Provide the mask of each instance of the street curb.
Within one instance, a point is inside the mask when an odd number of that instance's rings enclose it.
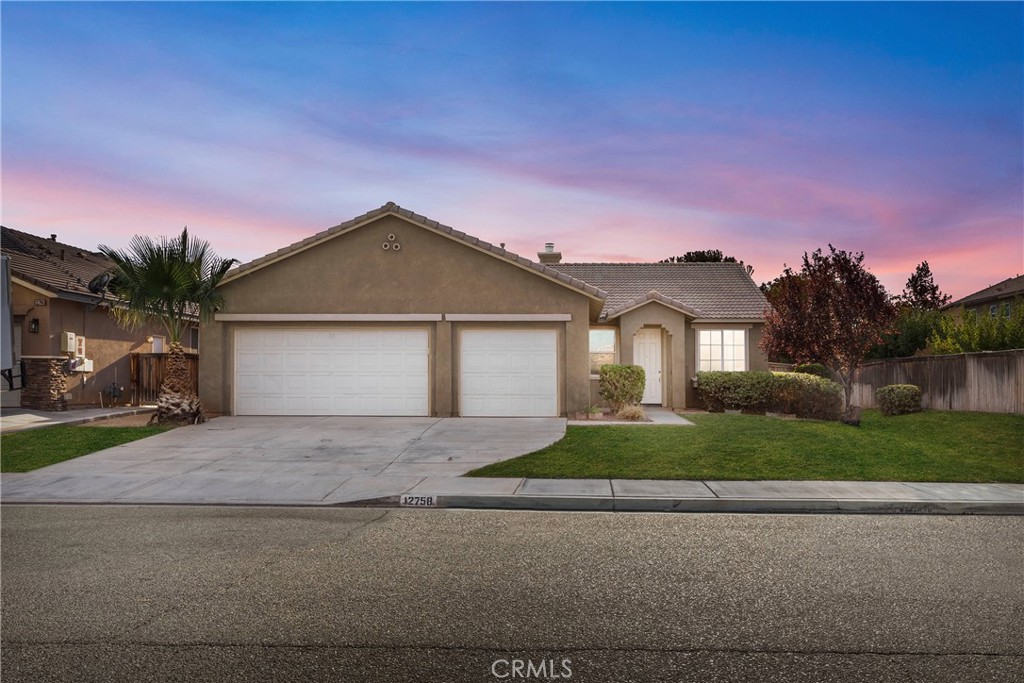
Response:
[[[436,507],[479,509],[629,512],[734,513],[823,514],[916,514],[939,515],[999,515],[1024,516],[1024,504],[1001,501],[886,500],[845,499],[752,499],[698,498],[682,499],[660,498],[614,498],[610,497],[513,495],[509,496],[459,495],[441,495],[436,497]]]
[[[454,509],[491,510],[652,513],[793,514],[860,514],[1024,516],[1024,504],[1001,501],[909,501],[846,499],[732,499],[712,498],[690,499],[589,497],[584,496],[474,495],[444,495],[432,497],[432,504],[423,506],[401,505],[400,495],[330,503],[305,501],[213,501],[191,502],[182,501],[70,500],[48,499],[2,501],[0,507],[41,505],[49,506],[218,507],[240,507],[402,509]]]
[[[654,498],[621,498],[590,496],[534,496],[521,495],[439,495],[434,498],[432,508],[553,511],[703,513],[794,514],[851,514],[1024,516],[1024,504],[1002,501],[885,500],[851,499],[828,499]],[[399,495],[337,503],[332,507],[397,507],[412,508],[420,506],[401,506]]]

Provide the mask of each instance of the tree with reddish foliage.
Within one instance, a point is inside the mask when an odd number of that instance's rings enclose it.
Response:
[[[804,253],[802,269],[795,273],[788,265],[766,295],[770,304],[760,346],[770,357],[785,356],[797,363],[821,363],[830,369],[843,385],[847,419],[852,420],[855,414],[851,400],[854,373],[870,350],[882,341],[882,335],[894,321],[897,310],[885,288],[863,265],[864,254],[837,250],[830,243],[827,255],[820,248],[810,255]]]

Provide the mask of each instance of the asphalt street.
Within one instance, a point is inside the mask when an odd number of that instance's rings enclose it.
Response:
[[[1021,517],[617,514],[448,510],[7,505],[2,508],[2,681],[558,681],[929,681],[1020,681],[1024,675],[1024,523]]]

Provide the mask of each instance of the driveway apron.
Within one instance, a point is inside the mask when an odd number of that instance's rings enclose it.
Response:
[[[415,418],[393,417],[221,417],[200,425],[188,426],[27,473],[3,474],[0,492],[3,502],[52,502],[220,504],[330,504],[402,494],[429,478],[456,477],[481,466],[532,452],[563,438],[566,421],[560,418]]]

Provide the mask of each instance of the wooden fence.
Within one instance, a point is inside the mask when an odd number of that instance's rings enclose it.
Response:
[[[853,404],[865,407],[875,407],[874,389],[891,384],[914,384],[922,390],[922,404],[925,409],[959,411],[974,411],[998,413],[1024,413],[1024,349],[1005,351],[891,359],[864,364],[856,373],[852,396]]]
[[[131,353],[130,358],[130,373],[132,392],[132,402],[137,405],[156,402],[166,371],[168,354],[140,353]],[[185,354],[189,367],[192,383],[192,390],[194,394],[198,394],[198,354]]]

